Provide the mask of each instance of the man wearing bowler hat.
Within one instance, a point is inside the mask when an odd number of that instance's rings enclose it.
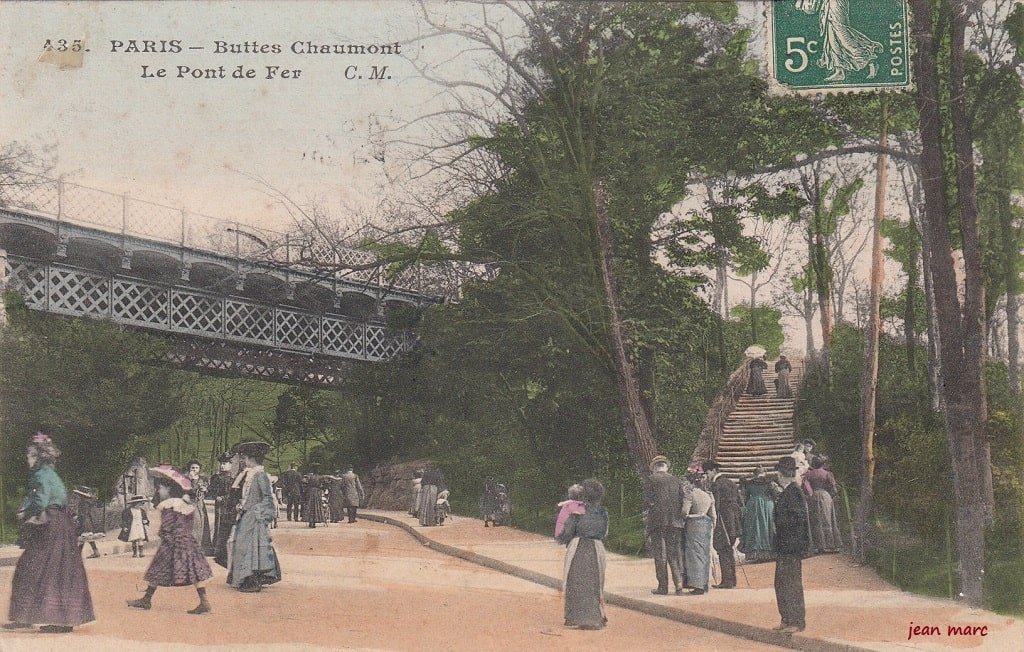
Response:
[[[651,473],[644,481],[644,493],[649,539],[651,543],[658,585],[652,592],[657,595],[666,595],[668,591],[668,571],[670,568],[676,595],[682,595],[684,581],[682,572],[681,543],[686,517],[681,510],[686,498],[686,485],[682,480],[669,473],[670,464],[667,458],[659,455],[653,458],[650,465]]]
[[[791,456],[781,457],[776,466],[783,491],[775,501],[774,516],[776,531],[773,544],[776,555],[776,568],[774,582],[777,604],[782,622],[774,629],[787,633],[803,631],[805,627],[805,608],[802,581],[802,558],[810,550],[811,540],[808,525],[808,508],[805,496],[797,479],[797,461]]]

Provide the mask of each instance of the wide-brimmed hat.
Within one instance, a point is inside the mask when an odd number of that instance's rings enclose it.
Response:
[[[671,469],[671,463],[667,457],[663,455],[656,455],[650,462],[649,469],[653,470],[656,464],[667,464]]]
[[[780,458],[775,467],[775,470],[787,476],[795,476],[797,468],[797,464],[796,459],[790,456],[787,456]]]
[[[168,464],[148,469],[149,473],[154,476],[167,479],[179,485],[186,492],[192,490],[192,484],[190,479]]]
[[[86,498],[91,498],[93,499],[97,497],[98,493],[96,489],[88,486],[79,485],[74,487],[73,493],[77,494]]]
[[[233,449],[236,454],[254,457],[265,457],[271,448],[270,444],[260,441],[250,441],[237,444]]]
[[[142,502],[146,502],[149,500],[147,497],[140,495],[134,495],[126,501],[126,505],[130,505],[136,503]]]

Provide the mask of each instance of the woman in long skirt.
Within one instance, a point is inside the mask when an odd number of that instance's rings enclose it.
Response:
[[[95,620],[89,587],[77,541],[77,522],[67,508],[67,490],[53,467],[60,453],[47,433],[41,430],[32,437],[27,448],[27,460],[30,471],[27,494],[18,512],[18,517],[22,525],[22,543],[25,550],[18,560],[13,576],[9,620],[4,629],[28,628],[37,623],[44,623],[41,631],[56,633],[72,632],[73,627]]]
[[[739,550],[745,554],[747,560],[752,563],[768,561],[774,559],[772,544],[775,532],[774,519],[774,497],[778,488],[768,477],[763,467],[758,466],[753,477],[742,482],[746,498],[742,514],[742,535]]]
[[[582,482],[585,510],[583,514],[571,514],[557,538],[559,542],[567,545],[563,574],[563,585],[565,625],[588,629],[602,629],[607,622],[604,607],[603,590],[606,572],[606,555],[603,542],[607,535],[609,520],[607,510],[599,504],[605,491],[600,482],[594,479],[589,479]]]
[[[240,512],[229,544],[231,551],[228,573],[228,583],[243,592],[259,592],[263,586],[279,582],[282,576],[281,569],[269,532],[269,527],[277,513],[269,477],[262,464],[270,446],[263,442],[245,442],[237,445],[236,449],[242,460],[244,470],[235,481],[234,486],[241,488]]]
[[[768,392],[764,382],[763,375],[763,371],[768,368],[767,362],[761,358],[754,358],[748,363],[749,371],[749,375],[747,387],[747,393],[756,396],[762,396]]]
[[[202,473],[201,465],[196,459],[189,462],[187,475],[193,488],[188,494],[198,510],[193,525],[194,534],[199,542],[205,555],[211,557],[214,553],[214,549],[208,513],[206,509],[205,500],[209,491],[210,479],[207,475]]]
[[[304,513],[309,528],[315,528],[317,523],[322,523],[326,524],[326,514],[324,508],[324,493],[322,485],[326,480],[314,475],[307,476],[307,491],[306,502]]]
[[[789,381],[789,377],[792,370],[792,366],[785,355],[781,355],[779,360],[775,364],[775,370],[777,374],[775,381],[777,398],[793,398],[793,393]]]
[[[717,518],[713,495],[699,488],[700,478],[692,476],[689,479],[694,486],[691,492],[684,535],[684,563],[687,587],[691,588],[690,595],[700,595],[706,593],[709,585],[712,535]]]
[[[825,468],[826,458],[816,455],[811,458],[810,470],[805,473],[804,480],[813,492],[808,502],[811,537],[815,550],[820,553],[839,552],[842,548],[842,540],[838,525],[838,520],[835,508],[835,498],[838,493],[838,486],[832,473]]]
[[[437,516],[436,503],[439,492],[445,489],[443,474],[439,469],[429,468],[424,471],[421,484],[419,508],[419,522],[421,526],[437,526]]]

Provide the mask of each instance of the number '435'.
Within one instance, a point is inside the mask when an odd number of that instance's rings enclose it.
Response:
[[[45,51],[57,51],[61,52],[68,51],[77,52],[82,50],[82,42],[79,38],[71,41],[64,39],[51,40],[53,39],[46,39],[42,49]]]

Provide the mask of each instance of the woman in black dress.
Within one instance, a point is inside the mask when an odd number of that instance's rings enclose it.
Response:
[[[602,629],[607,621],[604,611],[603,589],[606,569],[606,555],[603,542],[607,535],[609,519],[607,511],[600,503],[605,490],[600,482],[589,478],[582,483],[585,512],[581,514],[571,514],[557,538],[558,542],[567,545],[563,575],[565,624],[583,629]]]

